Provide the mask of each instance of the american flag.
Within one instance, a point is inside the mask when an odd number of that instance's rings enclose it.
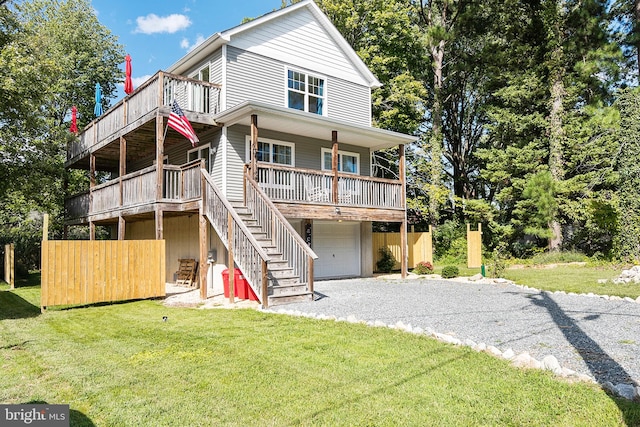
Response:
[[[200,142],[194,131],[189,121],[182,110],[175,99],[172,105],[172,110],[169,117],[168,122],[168,126],[169,126],[178,132],[190,141],[193,147],[194,147]]]

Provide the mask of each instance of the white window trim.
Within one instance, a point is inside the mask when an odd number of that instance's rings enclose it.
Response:
[[[292,164],[290,165],[278,163],[268,162],[261,162],[275,165],[287,167],[295,167],[295,144],[290,142],[279,140],[258,137],[258,142],[288,146],[291,148],[291,156]],[[251,159],[250,155],[251,153],[251,136],[246,134],[245,141],[246,141],[245,146],[245,157],[247,164]]]
[[[357,162],[356,172],[349,172],[338,170],[339,173],[343,173],[356,175],[360,175],[360,166],[361,162],[359,153],[338,150],[338,156],[345,155],[351,156],[356,158]],[[321,166],[323,170],[332,170],[332,165],[325,165],[325,153],[332,154],[332,149],[328,148],[321,148]],[[341,164],[345,164],[342,161]]]
[[[198,145],[198,146],[187,151],[186,156],[186,162],[184,163],[189,163],[190,154],[194,152],[198,152],[198,158],[201,159],[200,154],[199,156],[199,151],[205,149],[209,148],[209,159],[206,159],[209,165],[209,169],[213,167],[212,163],[212,159],[211,159],[213,152],[211,148],[211,145],[212,144],[208,143],[203,145]],[[209,173],[212,171],[208,170],[207,172]]]
[[[309,76],[321,79],[324,81],[324,85],[323,106],[322,117],[328,116],[328,93],[329,95],[328,86],[328,80],[326,76],[313,72],[308,71],[301,69],[285,66],[284,73],[284,107],[288,109],[288,95],[289,91],[288,82],[288,73],[289,71],[301,73],[306,76],[305,87],[306,88],[305,95],[305,108],[304,112],[309,113],[308,109],[308,98],[309,94],[308,89],[308,78]],[[310,113],[316,115],[315,113]]]

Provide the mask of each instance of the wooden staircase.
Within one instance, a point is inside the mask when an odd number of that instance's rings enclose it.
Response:
[[[301,283],[293,268],[290,263],[263,230],[262,226],[251,210],[241,202],[231,202],[231,204],[238,215],[261,247],[268,255],[267,273],[268,281],[268,306],[290,303],[298,301],[308,301],[313,299],[313,292],[310,291],[308,283]]]

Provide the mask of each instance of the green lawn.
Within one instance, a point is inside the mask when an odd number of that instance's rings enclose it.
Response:
[[[6,285],[0,285],[0,403],[42,402],[71,405],[72,425],[120,426],[196,426],[200,425],[259,426],[308,425],[347,426],[441,426],[593,426],[640,425],[640,405],[611,397],[592,384],[569,384],[545,372],[512,368],[507,362],[466,348],[446,345],[428,337],[360,325],[291,317],[248,310],[204,310],[165,307],[157,300],[39,312],[39,287],[27,286],[8,292]]]

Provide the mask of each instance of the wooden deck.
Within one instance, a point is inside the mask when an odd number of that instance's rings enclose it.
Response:
[[[87,159],[90,153],[96,153],[101,157],[103,165],[111,161],[113,170],[117,170],[119,145],[113,143],[123,137],[127,138],[129,155],[137,157],[136,148],[139,141],[142,147],[149,147],[149,142],[156,139],[141,131],[146,127],[149,127],[149,134],[155,133],[155,119],[157,115],[169,116],[172,102],[176,100],[194,127],[198,131],[198,124],[212,125],[212,116],[219,112],[221,85],[187,78],[160,71],[131,94],[110,108],[105,113],[88,124],[79,135],[78,139],[68,146],[66,167],[76,167],[80,162],[84,168],[88,168]]]

